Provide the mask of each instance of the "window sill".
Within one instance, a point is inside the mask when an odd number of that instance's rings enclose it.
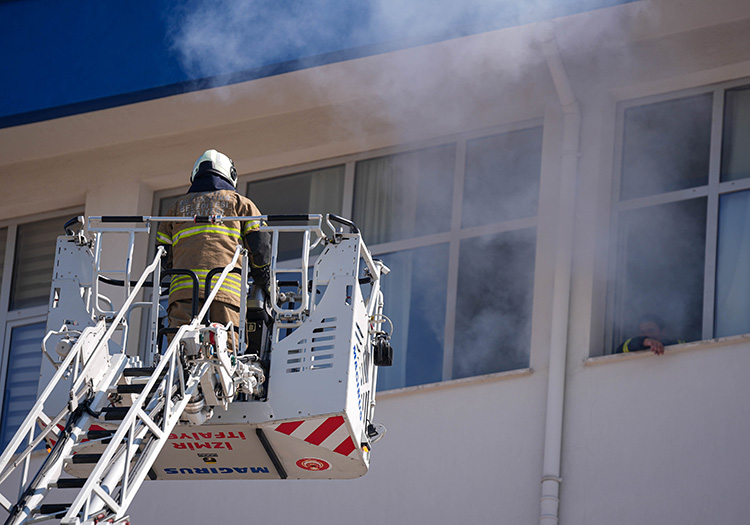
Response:
[[[494,382],[519,377],[523,377],[531,375],[534,371],[530,368],[525,368],[514,370],[484,375],[444,381],[436,383],[432,383],[401,388],[383,391],[378,391],[376,395],[376,399],[384,399],[428,391],[433,391],[462,386]]]
[[[750,334],[743,334],[741,335],[731,336],[699,341],[684,343],[665,347],[665,355],[670,355],[689,351],[702,350],[750,343]],[[658,357],[648,350],[640,350],[640,351],[591,357],[584,360],[584,366],[591,366],[634,359],[654,357]]]

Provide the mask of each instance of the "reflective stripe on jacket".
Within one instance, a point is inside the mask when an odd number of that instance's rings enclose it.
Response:
[[[616,349],[614,353],[628,353],[647,349],[644,343],[648,336],[637,336],[626,340]],[[685,340],[678,340],[666,339],[660,341],[664,346],[668,346],[672,345],[685,343]]]
[[[221,287],[222,291],[236,295],[238,302],[241,297],[241,276],[235,273],[229,273]],[[183,275],[177,275],[172,278],[169,289],[170,293],[170,299],[175,292],[182,290],[192,291],[193,281],[191,277]],[[209,270],[203,269],[190,269],[195,273],[202,291],[204,287]],[[209,289],[209,294],[220,275],[217,272],[212,278],[211,286]]]

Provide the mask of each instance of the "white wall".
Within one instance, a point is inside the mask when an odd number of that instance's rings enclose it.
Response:
[[[601,362],[585,366],[568,385],[563,474],[562,516],[565,523],[591,524],[674,523],[745,523],[750,507],[747,492],[749,485],[750,457],[747,453],[747,437],[750,433],[750,412],[746,401],[750,392],[746,375],[750,360],[750,339],[741,337],[729,344],[712,345],[700,343],[670,350],[663,356],[653,356],[597,358]]]
[[[366,524],[403,523],[532,523],[538,513],[538,492],[543,430],[544,377],[532,374],[450,387],[441,387],[381,396],[376,411],[376,419],[388,427],[387,435],[374,446],[371,469],[364,477],[351,481],[264,481],[200,483],[192,482],[150,482],[145,485],[133,505],[133,523],[151,523],[160,513],[165,496],[176,501],[191,495],[181,506],[168,514],[160,523],[207,523],[219,516],[233,521],[249,511],[248,520],[273,523],[344,524],[358,522]],[[216,510],[217,502],[226,502],[224,509]],[[245,503],[235,506],[234,499]]]
[[[348,524],[355,520],[365,524],[453,523],[514,524],[538,522],[546,383],[545,374],[534,373],[480,382],[389,394],[378,402],[377,419],[387,425],[388,433],[374,448],[370,473],[352,481],[147,482],[132,506],[133,523],[187,523],[206,523],[217,518],[257,520],[273,523]],[[664,356],[641,355],[598,358],[577,366],[578,372],[568,380],[560,516],[561,523],[592,524],[744,524],[750,505],[747,495],[750,457],[746,452],[750,421],[746,400],[750,390],[745,374],[750,364],[750,341],[746,339],[723,345],[697,344],[670,348]],[[183,502],[165,515],[164,501]]]

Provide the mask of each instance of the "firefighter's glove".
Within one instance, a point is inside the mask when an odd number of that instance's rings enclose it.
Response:
[[[162,270],[168,270],[172,268],[172,246],[165,244],[157,244],[157,249],[159,247],[163,247],[165,251],[165,255],[162,257],[160,262]]]

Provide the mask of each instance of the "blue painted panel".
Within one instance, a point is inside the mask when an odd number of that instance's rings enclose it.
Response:
[[[619,4],[634,0],[460,0],[187,0],[82,0],[61,2],[56,0],[13,0],[0,2],[0,17],[4,28],[0,35],[0,128],[155,98],[217,85],[234,83],[320,65]]]

